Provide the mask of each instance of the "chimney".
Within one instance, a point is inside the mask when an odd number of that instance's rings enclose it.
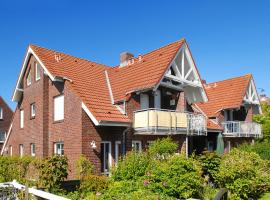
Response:
[[[134,55],[128,52],[124,52],[120,54],[120,67],[123,67],[128,65],[129,64],[129,60],[133,59],[134,57]]]
[[[201,80],[201,81],[203,85],[207,85],[206,80],[202,79],[204,80]]]

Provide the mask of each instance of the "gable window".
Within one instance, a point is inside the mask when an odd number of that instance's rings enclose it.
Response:
[[[24,110],[20,110],[20,128],[24,128]]]
[[[39,64],[37,63],[35,63],[35,77],[36,81],[40,80],[41,76],[41,69]]]
[[[36,154],[36,145],[33,143],[31,143],[30,146],[31,150],[30,148],[31,152],[31,156],[35,156]]]
[[[54,151],[55,155],[64,155],[64,142],[56,142],[54,145]]]
[[[24,153],[24,149],[23,144],[20,144],[19,147],[19,153],[20,157],[23,157]]]
[[[3,118],[3,109],[4,108],[0,107],[0,120],[4,119]]]
[[[35,118],[36,114],[36,107],[35,103],[33,103],[30,105],[31,109],[31,119]]]
[[[142,149],[142,145],[141,141],[137,141],[133,140],[132,143],[132,150],[138,152],[140,152]]]
[[[59,121],[64,119],[64,95],[59,95],[61,96],[54,97],[54,121]]]
[[[31,70],[29,70],[27,77],[27,86],[30,86],[31,84]]]

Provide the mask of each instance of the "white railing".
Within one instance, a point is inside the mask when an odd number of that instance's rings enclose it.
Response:
[[[235,121],[228,121],[223,123],[222,122],[224,129],[224,134],[225,136],[244,137],[258,137],[262,136],[262,134],[261,125],[257,123],[253,122]]]
[[[140,110],[134,112],[133,121],[133,126],[136,134],[153,134],[157,135],[178,134],[185,134],[206,135],[206,120],[204,116],[200,114],[186,113],[182,112],[178,112],[173,110],[158,109],[150,108],[152,109]]]
[[[0,184],[0,188],[13,188],[17,189],[11,192],[15,192],[14,193],[13,197],[17,197],[16,190],[24,191],[26,196],[29,194],[35,196],[35,197],[39,197],[43,199],[52,200],[70,200],[70,199],[56,195],[40,190],[33,188],[29,188],[19,183],[15,180],[11,181],[13,182],[1,183]],[[17,198],[13,198],[11,199],[15,199]],[[7,199],[9,199],[8,197]]]

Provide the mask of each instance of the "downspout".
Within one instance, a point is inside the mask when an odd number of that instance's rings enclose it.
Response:
[[[122,153],[124,157],[126,154],[126,135],[128,131],[129,129],[130,131],[130,127],[128,127],[123,131],[122,138]]]

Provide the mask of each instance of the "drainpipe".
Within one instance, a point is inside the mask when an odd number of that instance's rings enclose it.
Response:
[[[188,158],[188,134],[186,137],[186,158]]]

